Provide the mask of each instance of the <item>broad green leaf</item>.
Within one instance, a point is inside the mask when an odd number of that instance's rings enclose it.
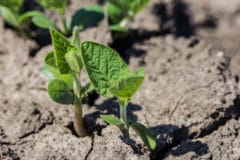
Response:
[[[58,68],[60,72],[60,73],[65,74],[69,73],[70,69],[70,68],[67,62],[66,61],[65,56],[68,52],[68,51],[72,49],[73,47],[69,41],[60,33],[54,29],[52,28],[50,28],[51,37],[54,49],[54,51],[56,59],[56,63]]]
[[[141,138],[145,145],[151,150],[155,150],[155,149],[157,145],[156,141],[154,137],[148,128],[146,128],[143,124],[136,122],[131,122],[130,124],[130,128],[131,126]]]
[[[71,23],[71,29],[75,28],[74,27],[74,26],[78,26],[82,27],[83,30],[87,28],[92,27],[98,24],[104,17],[104,13],[101,6],[95,4],[93,5],[89,5],[79,10],[72,16]]]
[[[73,104],[74,98],[74,96],[67,84],[63,81],[61,80],[55,79],[51,81],[48,86],[48,93],[51,98],[56,102],[62,104]]]
[[[58,70],[58,69],[52,66],[45,64],[45,65],[42,69],[43,74],[47,77],[52,80],[53,79],[58,79],[63,81],[67,84],[70,89],[73,89],[73,81],[74,79],[72,74],[61,74]]]
[[[67,3],[67,0],[39,0],[40,3],[44,8],[57,10],[58,12],[63,13],[64,13]]]
[[[18,19],[20,25],[24,23],[28,20],[29,20],[33,17],[45,16],[42,12],[36,11],[29,11],[21,15]]]
[[[112,94],[120,99],[125,99],[130,100],[131,98],[136,92],[138,90],[144,79],[144,71],[143,69],[139,69],[134,75],[124,78],[117,83],[118,84],[110,88],[110,91]]]
[[[134,14],[138,13],[140,11],[145,8],[150,1],[151,0],[133,0],[131,4],[131,10],[133,13]]]
[[[112,125],[114,125],[118,127],[122,127],[124,124],[120,119],[112,115],[100,115],[101,118],[106,122]]]
[[[36,16],[32,18],[32,22],[38,27],[47,29],[49,28],[53,28],[58,29],[54,22],[51,21],[48,17],[44,15],[45,16]]]
[[[73,49],[69,51],[65,56],[66,60],[72,71],[79,73],[81,70],[83,66],[81,58],[76,52],[76,50],[73,50]]]
[[[16,17],[12,11],[5,7],[1,6],[0,7],[0,15],[2,15],[2,16],[7,23],[12,26],[16,28],[18,28],[19,25]]]
[[[87,72],[92,83],[96,89],[101,95],[106,96],[110,96],[112,95],[109,90],[110,87],[118,82],[118,80],[128,76],[132,74],[131,73],[127,65],[121,58],[116,51],[106,46],[93,42],[86,41],[88,42],[83,42],[81,45],[81,51],[83,59]]]
[[[55,56],[54,51],[50,51],[46,56],[44,61],[46,65],[47,64],[51,66],[56,67],[57,67],[56,64],[56,60]]]
[[[18,13],[23,3],[23,0],[0,0],[0,6],[5,6],[5,7],[10,9],[12,11],[16,13]]]

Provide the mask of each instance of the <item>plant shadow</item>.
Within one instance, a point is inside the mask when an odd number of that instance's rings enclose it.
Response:
[[[156,139],[158,146],[156,150],[151,154],[151,159],[156,160],[163,159],[170,155],[175,156],[180,156],[186,154],[190,152],[194,152],[196,155],[201,156],[208,153],[209,149],[207,144],[203,143],[198,140],[193,140],[189,139],[189,130],[188,128],[183,126],[184,127],[179,128],[178,126],[169,124],[170,125],[160,125],[152,127],[150,127],[150,129]]]
[[[162,3],[164,2],[156,3],[153,7],[152,13],[157,17],[159,25],[163,34],[173,33],[177,37],[189,37],[195,34],[195,27],[192,21],[192,15],[191,15],[189,7],[187,3],[181,0],[172,0],[170,4]]]
[[[178,156],[186,154],[190,152],[195,152],[196,155],[201,156],[207,154],[209,150],[208,145],[198,140],[196,141],[192,141],[188,139],[189,140],[184,141],[181,145],[173,149],[170,154],[174,156]]]
[[[179,127],[175,125],[168,124],[159,125],[150,127],[149,128],[155,138],[157,142],[157,147],[155,151],[151,152],[151,159],[155,160],[164,159],[167,155],[180,156],[186,154],[190,152],[195,152],[195,154],[200,156],[208,153],[209,150],[207,144],[197,141],[190,139],[189,130],[187,127]],[[85,115],[84,119],[89,129],[89,133],[95,133],[101,136],[102,129],[106,127],[105,122],[104,124],[99,122],[101,114],[105,114],[118,116],[119,112],[119,108],[117,100],[118,99],[112,98],[105,100],[99,104],[95,104],[96,111],[92,113]],[[130,138],[125,138],[120,136],[124,143],[130,146],[135,154],[143,155],[146,151],[142,143],[141,144],[137,143],[134,139]],[[138,117],[133,113],[142,110],[142,106],[130,103],[128,106],[127,113],[128,119],[132,121],[138,121]]]

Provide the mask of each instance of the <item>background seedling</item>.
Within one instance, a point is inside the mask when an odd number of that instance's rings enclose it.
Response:
[[[82,30],[86,29],[86,28],[94,26],[103,19],[104,15],[103,11],[101,6],[95,4],[91,5],[89,5],[77,11],[68,19],[66,19],[65,11],[66,9],[67,4],[67,0],[39,0],[39,3],[46,9],[54,10],[60,16],[62,21],[63,27],[62,29],[45,15],[41,16],[37,16],[33,18],[33,23],[37,26],[41,28],[45,28],[47,29],[50,27],[54,28],[62,33],[67,36],[71,34],[73,30],[74,27],[77,26]]]
[[[0,0],[0,14],[8,24],[17,29],[23,29],[27,27],[28,27],[29,22],[31,22],[31,18],[37,16],[35,17],[42,16],[44,15],[41,12],[37,11],[32,11],[24,12],[22,6],[23,8],[23,0]]]
[[[82,115],[82,102],[83,98],[87,96],[88,86],[85,87],[81,86],[80,80],[80,76],[83,65],[81,57],[80,46],[80,40],[78,36],[79,28],[75,27],[73,34],[73,39],[71,43],[61,34],[54,29],[50,29],[51,36],[54,49],[54,51],[48,53],[45,59],[45,65],[43,68],[43,73],[51,80],[48,86],[48,93],[51,98],[56,102],[61,104],[70,105],[74,104],[74,110],[75,114],[74,125],[75,130],[79,137],[83,137],[87,135],[87,132],[84,126]]]
[[[127,29],[127,24],[132,20],[134,16],[144,8],[145,8],[150,0],[107,0],[107,8],[110,26],[111,30],[116,33],[117,32],[127,32],[128,28]]]
[[[131,127],[136,131],[143,141],[146,146],[151,150],[154,150],[156,146],[156,142],[153,136],[149,130],[143,125],[137,122],[128,121],[126,112],[127,106],[132,97],[140,86],[144,79],[144,70],[140,69],[133,74],[131,72],[127,65],[120,57],[117,52],[106,46],[93,42],[83,42],[81,45],[81,51],[84,63],[88,74],[92,84],[100,95],[107,97],[113,96],[117,97],[120,105],[120,114],[119,118],[115,117],[111,115],[102,115],[101,118],[107,122],[116,126],[122,131],[125,137],[129,137],[129,127]]]

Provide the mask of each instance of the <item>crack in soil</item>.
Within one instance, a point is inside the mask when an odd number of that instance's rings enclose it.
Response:
[[[19,136],[19,140],[26,138],[33,134],[37,134],[49,125],[52,125],[54,120],[54,117],[52,113],[50,111],[50,115],[51,119],[49,122],[43,123],[43,125],[36,131],[32,131],[23,135],[20,137]]]
[[[172,110],[170,111],[170,113],[168,113],[168,122],[170,122],[170,120],[174,113],[177,109],[179,107],[180,100],[181,102],[184,102],[188,98],[188,96],[185,96],[183,99],[180,98],[175,102],[175,104]],[[182,101],[181,101],[182,100]]]
[[[33,90],[42,91],[47,91],[47,89],[42,87],[30,87],[29,89]]]
[[[17,142],[8,142],[0,141],[0,145],[10,145],[8,146],[12,145],[16,145]],[[0,158],[0,160],[1,160],[1,159]]]
[[[84,159],[85,160],[87,160],[89,156],[92,152],[93,151],[94,143],[95,136],[93,136],[95,135],[91,136],[92,141],[90,150],[89,150]]]

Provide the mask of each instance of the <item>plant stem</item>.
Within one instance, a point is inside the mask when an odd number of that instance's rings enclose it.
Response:
[[[122,131],[124,136],[124,137],[128,138],[129,137],[129,133],[128,132],[129,128],[127,118],[126,109],[127,107],[123,105],[120,105],[120,121],[121,119],[124,123],[124,127]]]
[[[63,12],[64,13],[60,13],[61,18],[64,29],[63,32],[67,37],[69,33],[69,31],[67,25],[66,16],[65,18],[65,13]]]
[[[75,74],[77,75],[73,74],[74,79],[73,84],[73,90],[75,95],[74,104],[74,128],[79,137],[84,137],[88,135],[88,134],[85,128],[83,119],[82,114],[83,114],[82,111],[82,102],[80,93],[81,87],[80,80],[79,82],[80,76],[81,75]]]
[[[82,114],[82,104],[81,100],[76,97],[74,101],[74,128],[79,137],[84,137],[88,135],[88,134],[85,128],[83,119]]]

